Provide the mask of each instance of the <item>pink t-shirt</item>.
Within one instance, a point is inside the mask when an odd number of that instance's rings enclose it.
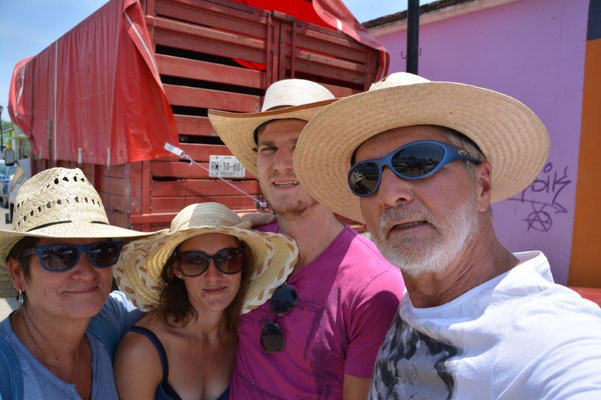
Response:
[[[239,328],[239,339],[236,362],[231,383],[230,399],[342,399],[344,374],[365,378],[372,376],[376,355],[398,307],[404,288],[400,270],[387,262],[373,243],[347,226],[334,240],[324,252],[289,279],[288,283],[296,289],[298,301],[295,307],[286,314],[277,318],[286,342],[284,350],[280,353],[266,354],[260,344],[260,335],[263,323],[277,320],[269,308],[269,301],[259,308],[242,316]],[[278,232],[277,222],[258,228],[262,231]]]

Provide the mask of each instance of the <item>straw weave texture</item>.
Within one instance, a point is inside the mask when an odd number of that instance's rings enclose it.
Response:
[[[347,175],[351,165],[352,154],[366,140],[380,133],[396,128],[417,125],[437,125],[452,128],[471,138],[480,148],[492,167],[492,202],[498,202],[519,193],[533,181],[544,165],[549,149],[549,137],[543,124],[531,110],[519,101],[503,94],[490,90],[468,85],[448,82],[425,82],[415,84],[385,87],[348,97],[326,107],[307,124],[300,137],[294,155],[294,171],[306,190],[319,202],[336,213],[359,222],[364,222],[359,205],[359,197],[353,195],[348,186]]]
[[[115,269],[115,278],[118,286],[136,306],[145,311],[150,311],[159,304],[160,294],[165,286],[160,276],[164,266],[178,245],[192,237],[210,233],[219,233],[236,237],[245,243],[250,248],[251,256],[248,267],[249,285],[241,312],[245,313],[264,304],[276,288],[281,285],[292,271],[298,256],[298,249],[294,241],[281,234],[260,232],[249,230],[249,223],[242,221],[235,212],[218,203],[203,203],[187,206],[175,217],[169,230],[162,231],[156,236],[131,242],[124,247],[119,264]]]

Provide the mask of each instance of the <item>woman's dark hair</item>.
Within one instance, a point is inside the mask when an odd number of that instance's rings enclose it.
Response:
[[[24,250],[35,247],[39,242],[41,238],[35,237],[30,237],[26,236],[19,240],[12,248],[6,257],[6,261],[13,259],[19,262],[25,279],[28,280],[30,276],[30,267],[29,256],[22,258],[20,257]]]
[[[157,308],[163,319],[168,325],[173,326],[172,323],[184,327],[192,320],[196,321],[198,317],[196,310],[192,307],[184,281],[175,276],[174,270],[175,264],[174,254],[176,249],[166,263],[161,273],[161,277],[164,283],[164,288],[160,296],[159,304]],[[239,241],[244,250],[244,261],[241,273],[241,280],[240,287],[235,297],[231,303],[224,311],[224,322],[227,329],[234,332],[237,329],[244,297],[246,293],[248,285],[248,275],[249,264],[253,258],[250,248],[243,242]]]

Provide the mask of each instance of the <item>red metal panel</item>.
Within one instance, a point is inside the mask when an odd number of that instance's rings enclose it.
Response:
[[[264,38],[265,31],[263,26],[265,18],[259,16],[254,20],[246,13],[241,16],[236,17],[236,13],[231,13],[231,9],[222,8],[212,12],[205,8],[197,7],[208,2],[191,2],[173,1],[159,0],[156,6],[156,14],[178,20],[206,26],[224,28],[229,31],[238,32],[243,34],[260,38]]]
[[[202,196],[229,195],[239,195],[240,192],[220,180],[180,180],[178,181],[152,181],[151,186],[152,194],[152,198],[161,197]],[[258,181],[229,181],[239,188],[252,195],[257,195],[260,191],[260,187]]]
[[[217,136],[208,118],[204,117],[200,117],[184,115],[177,115],[176,113],[175,118],[176,124],[179,134],[193,135],[202,136]]]
[[[596,288],[576,287],[571,287],[569,288],[577,292],[584,298],[594,302],[601,306],[601,288]]]
[[[156,57],[160,73],[164,75],[207,81],[215,82],[247,87],[258,88],[262,88],[262,82],[263,80],[261,72],[244,68],[235,67],[190,59],[158,54]]]
[[[103,175],[94,185],[99,192],[110,192],[110,195],[117,195],[124,196],[125,194],[124,184],[125,180],[122,178],[110,178]],[[109,206],[106,203],[105,206]]]
[[[263,41],[235,34],[223,32],[208,28],[196,26],[189,24],[165,20],[157,17],[153,22],[156,44],[198,52],[226,57],[236,56],[236,58],[255,62],[264,63],[264,43]]]
[[[152,198],[152,209],[154,213],[161,212],[174,212],[176,213],[188,205],[197,203],[210,202],[219,202],[234,210],[255,210],[255,205],[253,200],[245,196],[193,196],[189,197],[170,197]]]
[[[321,76],[345,82],[357,84],[363,86],[365,81],[365,70],[354,72],[343,69],[337,66],[329,65],[325,63],[319,63],[314,62],[313,55],[305,54],[303,59],[296,58],[296,71],[314,75]]]
[[[120,211],[124,213],[127,211],[128,206],[128,202],[124,195],[118,195],[114,193],[110,193],[110,210],[114,209]],[[109,196],[107,192],[99,192],[100,195],[105,207],[108,205]]]
[[[197,166],[191,165],[187,162],[177,161],[169,161],[167,162],[151,162],[151,173],[153,177],[173,177],[189,179],[206,179],[210,178],[207,171]],[[255,177],[248,173],[245,176],[246,179],[252,179]],[[200,164],[209,169],[209,164],[205,162]]]
[[[355,90],[350,88],[340,86],[321,83],[321,84],[327,88],[333,93],[335,97],[339,98],[342,97],[346,97],[359,92],[359,90]],[[177,122],[177,117],[176,120]]]
[[[251,95],[222,91],[164,84],[164,86],[169,102],[173,105],[204,108],[213,108],[231,111],[250,112],[258,111],[260,108],[260,97]]]

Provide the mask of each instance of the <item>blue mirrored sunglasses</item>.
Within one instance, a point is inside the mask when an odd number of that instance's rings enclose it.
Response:
[[[97,268],[105,268],[113,266],[118,260],[122,249],[125,243],[121,241],[114,241],[110,240],[97,242],[86,245],[60,244],[54,244],[39,246],[24,250],[19,257],[22,258],[33,254],[37,254],[41,266],[46,270],[52,272],[61,272],[69,270],[75,267],[78,263],[82,253],[85,252],[89,260],[91,265]]]
[[[465,160],[476,163],[480,163],[463,148],[447,143],[435,141],[417,141],[401,146],[382,158],[362,161],[353,165],[348,173],[348,184],[353,194],[362,197],[370,196],[378,190],[384,166],[388,167],[396,176],[403,179],[412,180],[422,179],[430,176],[439,170],[445,165],[456,160]]]

